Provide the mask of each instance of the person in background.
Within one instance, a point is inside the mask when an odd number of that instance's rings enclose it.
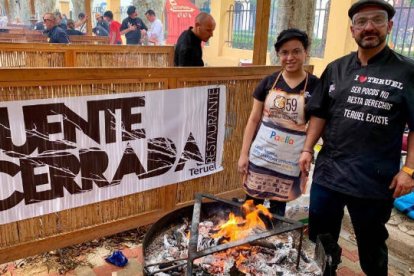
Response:
[[[215,21],[212,16],[206,13],[202,12],[196,16],[195,21],[195,27],[190,27],[180,35],[178,39],[175,47],[174,64],[176,66],[205,66],[202,58],[202,50],[201,43],[206,42],[212,37],[216,25]]]
[[[49,43],[70,43],[69,38],[65,30],[64,30],[58,26],[57,25],[56,19],[54,14],[52,13],[45,13],[43,17],[43,21],[46,29],[45,34],[48,34],[47,35],[49,39]]]
[[[275,49],[280,61],[282,69],[263,79],[256,88],[253,94],[253,107],[246,126],[237,170],[244,175],[243,187],[246,193],[246,199],[253,199],[255,204],[263,204],[264,200],[269,200],[271,212],[284,217],[287,201],[293,200],[300,196],[305,189],[307,177],[300,174],[299,157],[305,140],[307,119],[305,115],[305,104],[310,97],[318,81],[317,77],[305,71],[304,66],[309,47],[309,39],[306,33],[300,30],[292,28],[282,31],[279,35],[275,44]]]
[[[34,30],[38,30],[36,28],[36,23],[39,21],[34,17],[32,17],[29,19],[30,23],[30,29]]]
[[[142,20],[138,17],[137,16],[136,7],[134,6],[129,6],[127,10],[128,17],[123,20],[121,26],[120,31],[121,29],[121,35],[125,35],[126,39],[126,44],[135,45],[140,45],[141,43],[141,37],[145,35],[148,29],[147,27]]]
[[[62,23],[67,25],[67,21],[68,19],[66,15],[67,14],[62,14],[62,22],[61,20]]]
[[[104,20],[102,15],[98,13],[96,13],[95,16],[96,20],[96,24],[95,28],[93,28],[92,32],[99,36],[109,36],[109,24]]]
[[[307,110],[311,116],[306,139],[299,162],[304,175],[309,172],[315,143],[322,135],[324,143],[316,161],[310,195],[309,224],[309,238],[315,242],[319,235],[329,234],[338,242],[345,205],[349,213],[357,240],[359,258],[362,270],[367,276],[388,276],[388,251],[386,243],[388,233],[385,225],[390,217],[394,199],[411,192],[414,187],[414,61],[390,49],[387,45],[387,35],[392,31],[395,8],[385,0],[359,0],[352,5],[348,11],[348,15],[351,21],[351,33],[358,46],[357,52],[351,53],[330,63],[322,74],[320,84],[315,90],[307,106]],[[401,170],[400,168],[402,137],[406,123],[409,127],[407,158]]]
[[[84,35],[84,33],[80,32],[81,31],[75,29],[75,24],[73,20],[72,19],[68,19],[67,22],[67,28],[66,33],[69,35]]]
[[[78,15],[78,19],[75,23],[75,29],[80,31],[85,34],[87,31],[87,21],[88,19],[84,12],[80,12]]]
[[[108,22],[109,26],[109,44],[115,45],[119,44],[118,45],[122,44],[121,36],[120,32],[120,28],[121,24],[117,21],[113,20],[113,15],[112,11],[105,11],[103,17],[106,22]]]
[[[65,22],[64,21],[62,16],[60,12],[58,10],[56,13],[55,11],[55,15],[57,26],[58,26],[64,30],[68,29],[67,28],[67,23]]]
[[[164,34],[162,21],[157,18],[155,13],[154,11],[150,9],[145,14],[147,20],[151,23],[150,28],[147,33],[148,41],[150,45],[165,45]]]

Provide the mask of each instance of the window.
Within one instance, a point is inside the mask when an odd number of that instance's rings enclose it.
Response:
[[[311,48],[311,57],[323,57],[325,48],[329,14],[330,0],[317,0],[316,3],[315,15],[312,41]]]
[[[413,36],[414,22],[414,1],[408,0],[395,0],[390,2],[395,7],[396,13],[393,18],[394,23],[393,28],[388,38],[388,42],[389,46],[397,52],[409,57],[414,58]]]

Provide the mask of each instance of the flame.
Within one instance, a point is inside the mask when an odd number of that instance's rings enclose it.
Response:
[[[272,219],[272,216],[268,209],[262,205],[255,206],[252,200],[248,200],[243,204],[242,209],[245,214],[245,218],[237,216],[231,212],[227,221],[222,224],[218,227],[219,231],[211,237],[215,238],[219,238],[224,237],[228,241],[232,241],[245,238],[249,235],[256,229],[266,230],[266,225],[259,216],[260,213]]]

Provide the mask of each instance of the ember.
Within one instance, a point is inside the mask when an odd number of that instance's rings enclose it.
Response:
[[[194,230],[189,217],[189,213],[180,213],[170,217],[173,223],[169,223],[168,227],[159,232],[152,240],[146,249],[144,244],[146,267],[146,273],[150,275],[183,275],[187,274],[198,275],[315,275],[321,275],[322,271],[313,259],[309,250],[301,250],[302,234],[286,227],[284,219],[278,220],[274,218],[264,206],[254,206],[253,202],[247,201],[242,208],[234,208],[220,204],[203,203],[198,213],[202,213],[201,219]],[[197,200],[194,207],[193,222],[197,216]],[[192,238],[187,235],[191,228]],[[281,228],[280,232],[270,228]],[[182,217],[178,222],[177,217]],[[299,257],[302,261],[299,264]]]

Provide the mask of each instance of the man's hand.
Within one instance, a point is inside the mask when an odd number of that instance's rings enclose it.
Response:
[[[131,25],[133,24],[128,23],[128,31],[134,31],[138,28],[137,27],[136,25]]]
[[[390,186],[389,185],[389,189],[395,189],[394,194],[393,192],[393,197],[396,198],[409,193],[414,190],[414,179],[409,175],[403,171],[400,171],[393,179]]]
[[[308,176],[309,174],[310,169],[313,156],[310,152],[303,151],[301,154],[299,161],[299,166],[301,171],[304,176]]]
[[[241,155],[238,162],[238,172],[242,174],[247,174],[248,164],[248,156],[246,155]]]

